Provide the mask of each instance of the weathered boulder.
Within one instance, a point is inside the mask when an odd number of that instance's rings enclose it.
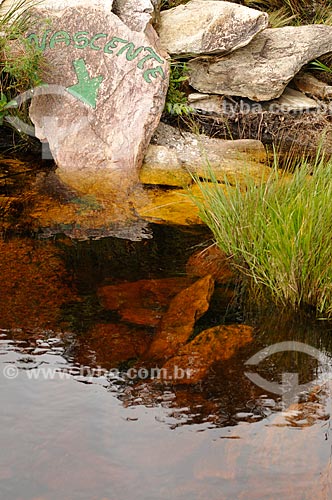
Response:
[[[152,21],[152,17],[154,12],[154,6],[152,0],[114,0],[113,11],[131,30],[136,31],[144,31],[149,23]]]
[[[271,100],[280,96],[288,83],[299,71],[305,64],[323,54],[332,51],[332,27],[324,25],[310,25],[304,26],[267,29],[258,35],[245,47],[219,59],[207,58],[198,58],[189,62],[190,78],[190,84],[200,92],[247,97],[255,101]]]
[[[263,144],[259,141],[247,139],[232,141],[211,138],[204,136],[182,131],[161,122],[147,151],[140,174],[140,181],[145,184],[157,184],[181,187],[192,183],[194,175],[207,179],[211,179],[211,168],[217,180],[224,181],[226,175],[230,181],[245,181],[249,177],[253,177],[259,180],[270,173],[270,169],[264,164],[267,160],[266,152]]]
[[[280,97],[271,101],[263,102],[262,105],[262,110],[266,111],[277,112],[282,112],[286,113],[291,112],[301,112],[313,110],[317,110],[320,106],[318,102],[315,100],[306,96],[305,94],[289,87],[286,87],[284,91]]]
[[[230,359],[235,354],[237,350],[253,340],[253,328],[246,325],[221,325],[204,331],[197,336],[190,342],[179,349],[175,357],[168,360],[162,367],[168,375],[167,383],[194,384],[200,381],[206,375],[213,364],[219,361]],[[182,376],[185,372],[186,376]]]
[[[161,12],[161,19],[158,31],[163,46],[170,54],[181,55],[225,54],[247,45],[257,33],[266,28],[268,24],[268,14],[230,2],[211,0],[193,0],[186,4]]]
[[[259,103],[247,99],[241,102],[239,112],[246,113],[252,112],[256,113],[271,112],[295,112],[307,111],[320,108],[320,104],[316,101],[308,97],[303,93],[287,86],[280,97],[276,99]],[[226,119],[234,112],[234,107],[228,99],[223,96],[218,95],[194,93],[189,95],[189,105],[201,113],[208,115],[220,116]]]
[[[191,108],[200,113],[215,115],[223,115],[225,111],[226,100],[223,96],[212,94],[205,94],[196,92],[188,95],[188,103]]]
[[[209,275],[197,281],[189,287],[183,290],[173,298],[167,311],[161,320],[158,331],[143,359],[148,361],[164,359],[165,360],[175,355],[180,346],[187,342],[193,331],[195,323],[208,309],[211,297],[214,290],[214,279]]]
[[[36,135],[43,141],[48,141],[53,156],[58,166],[57,174],[64,183],[84,194],[106,194],[112,191],[123,191],[136,181],[145,150],[158,123],[163,109],[168,81],[168,67],[164,54],[158,45],[157,35],[150,25],[144,32],[133,31],[111,11],[112,1],[94,0],[88,4],[79,0],[71,0],[70,7],[47,0],[33,10],[40,19],[38,30],[29,34],[30,40],[41,48],[48,63],[44,78],[49,85],[37,90],[32,100],[30,114],[36,128]]]

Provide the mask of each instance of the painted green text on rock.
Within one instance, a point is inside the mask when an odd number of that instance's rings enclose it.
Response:
[[[35,33],[29,34],[27,38],[33,43],[42,51],[57,49],[70,46],[77,50],[88,49],[95,51],[101,51],[105,54],[112,55],[119,57],[125,56],[125,61],[130,62],[137,59],[136,67],[143,71],[142,76],[147,83],[152,83],[151,78],[165,78],[165,74],[162,66],[165,62],[155,51],[152,47],[147,47],[143,46],[137,47],[130,41],[115,36],[111,37],[107,34],[103,33],[99,33],[92,35],[87,31],[79,31],[72,35],[67,32],[62,30],[53,33],[51,29],[47,29],[41,36]],[[148,66],[157,63],[159,65],[152,67],[147,67],[148,62]],[[80,68],[80,74],[82,75],[82,69]]]

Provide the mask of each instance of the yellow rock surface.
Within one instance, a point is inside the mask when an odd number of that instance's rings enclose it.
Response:
[[[194,186],[189,189],[163,189],[159,188],[155,189],[145,189],[149,200],[147,204],[138,209],[139,215],[146,220],[157,223],[188,225],[203,224],[198,214],[198,209],[192,200],[190,194],[202,199],[198,186]]]

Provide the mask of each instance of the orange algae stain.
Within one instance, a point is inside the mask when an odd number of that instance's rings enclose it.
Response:
[[[197,336],[190,342],[179,349],[177,354],[166,362],[163,366],[167,374],[174,374],[172,381],[175,383],[192,384],[199,382],[206,375],[213,364],[219,361],[230,359],[235,354],[237,350],[253,340],[253,328],[246,325],[232,325],[228,326],[222,325],[204,331]],[[182,376],[185,371],[186,376]],[[179,373],[179,378],[175,375]]]
[[[157,327],[162,317],[162,312],[157,310],[150,310],[146,308],[128,307],[129,308],[124,308],[119,311],[123,321],[139,325],[151,327]]]
[[[66,203],[62,203],[47,197],[40,197],[38,201],[32,209],[30,215],[31,219],[39,222],[43,225],[58,223],[74,223],[76,219],[77,212],[77,208],[74,204]]]
[[[70,285],[70,280],[63,263],[55,246],[50,241],[34,241],[27,239],[13,239],[7,242],[0,241],[0,249],[1,253],[0,266],[1,285],[0,292],[0,328],[16,328],[29,329],[44,328],[55,329],[59,326],[58,322],[61,314],[61,307],[67,302],[78,299],[74,290]]]
[[[128,180],[122,178],[121,189],[115,189],[114,184],[110,184],[104,176],[98,176],[92,181],[90,177],[86,185],[77,178],[77,185],[69,184],[71,188],[62,183],[59,176],[49,176],[49,180],[45,179],[41,185],[33,207],[29,214],[36,227],[53,228],[60,226],[73,225],[77,230],[77,234],[73,233],[74,237],[80,237],[79,231],[104,229],[117,224],[126,224],[137,221],[139,217],[136,210],[139,205],[146,203],[146,195],[140,184],[130,185]]]

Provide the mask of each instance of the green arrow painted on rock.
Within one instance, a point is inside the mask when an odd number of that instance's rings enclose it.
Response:
[[[76,98],[80,100],[93,108],[96,108],[97,97],[100,86],[103,80],[103,76],[99,76],[91,78],[87,69],[84,59],[76,59],[73,63],[76,73],[78,79],[78,83],[74,85],[67,88],[66,90],[70,93]]]

